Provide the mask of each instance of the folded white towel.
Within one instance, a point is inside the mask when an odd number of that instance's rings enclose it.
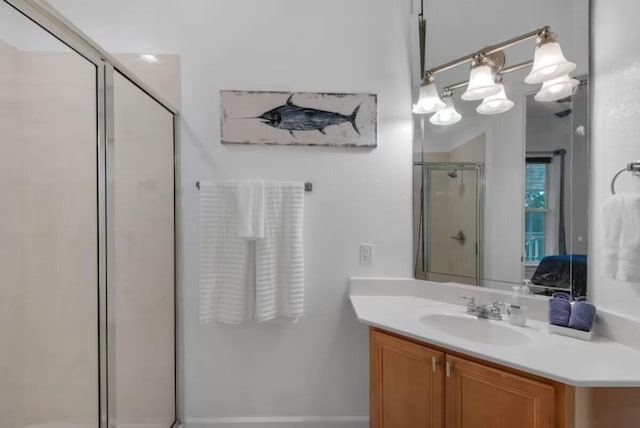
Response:
[[[201,182],[199,196],[200,246],[200,321],[205,324],[214,321],[233,324],[242,323],[246,318],[248,304],[247,299],[250,286],[250,241],[238,237],[238,183],[231,181],[220,181],[218,182]]]
[[[304,313],[304,272],[303,237],[304,183],[266,182],[264,188],[264,214],[265,220],[264,239],[256,241],[256,290],[254,316],[257,321],[280,320],[297,321]]]
[[[238,236],[247,239],[259,239],[264,237],[264,182],[260,181],[250,181],[244,180],[238,182],[237,202],[238,206]]]
[[[604,202],[602,212],[604,227],[604,254],[603,259],[605,275],[622,281],[640,283],[640,194],[618,194],[610,197]]]

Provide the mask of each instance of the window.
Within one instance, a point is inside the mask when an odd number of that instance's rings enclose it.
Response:
[[[524,260],[525,264],[538,264],[545,255],[545,241],[547,221],[548,197],[548,169],[550,158],[530,159],[528,158],[526,162],[525,175],[525,196],[524,200],[525,208],[524,255]]]

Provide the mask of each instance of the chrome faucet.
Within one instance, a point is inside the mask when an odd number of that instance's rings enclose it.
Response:
[[[477,317],[482,318],[494,320],[502,320],[501,306],[503,303],[496,301],[493,302],[490,308],[485,304],[479,305],[475,303],[475,297],[459,296],[462,298],[467,300],[467,306],[466,313]]]

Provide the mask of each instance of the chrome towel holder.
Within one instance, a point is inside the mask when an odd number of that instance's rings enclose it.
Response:
[[[636,160],[626,165],[626,167],[617,172],[614,176],[611,183],[611,192],[614,196],[616,194],[615,189],[615,183],[617,179],[623,172],[627,171],[631,172],[635,176],[640,176],[640,160]]]

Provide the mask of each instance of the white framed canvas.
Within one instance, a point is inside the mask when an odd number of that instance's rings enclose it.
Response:
[[[319,93],[296,92],[236,91],[221,91],[221,141],[226,144],[301,145],[356,147],[365,147],[374,148],[377,144],[377,96],[373,94]]]

